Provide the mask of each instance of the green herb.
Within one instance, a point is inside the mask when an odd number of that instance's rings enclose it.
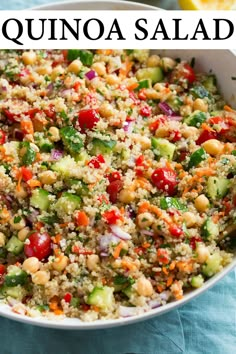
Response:
[[[158,247],[161,248],[169,248],[172,246],[170,244],[166,243],[167,244],[162,244]]]
[[[80,136],[80,135],[76,129],[70,126],[66,126],[66,127],[60,129],[60,134],[62,138],[62,140],[65,146],[69,151],[71,154],[75,154],[78,153],[83,146],[83,142]]]
[[[179,201],[179,199],[172,197],[162,197],[160,201],[160,205],[161,209],[162,209],[166,210],[170,208],[174,208],[178,210],[186,211],[187,209],[187,208],[184,204]]]
[[[15,224],[20,222],[21,221],[21,217],[19,216],[15,216],[13,220]]]
[[[57,215],[53,214],[55,215],[50,215],[42,217],[40,220],[44,223],[50,225],[52,225],[59,222],[59,217],[58,219]]]
[[[233,156],[236,156],[236,150],[233,150],[232,153]]]
[[[97,88],[96,91],[98,93],[103,96],[104,96],[104,94],[101,90]]]
[[[21,144],[21,148],[25,148],[25,153],[22,157],[22,165],[26,166],[30,165],[34,162],[36,158],[36,154],[35,150],[31,147],[29,142],[22,142]]]
[[[64,110],[59,113],[59,114],[62,119],[67,123],[69,122],[69,118],[65,112]]]
[[[150,88],[151,86],[151,80],[149,79],[144,79],[146,80],[142,80],[138,82],[138,87],[134,90],[137,91],[144,88]]]
[[[47,83],[48,82],[52,80],[46,75],[45,74],[44,79]]]
[[[206,97],[208,97],[209,99],[210,95],[209,93],[204,86],[198,85],[199,86],[194,86],[194,87],[190,89],[190,93],[196,98],[200,98],[202,99]]]
[[[206,151],[202,148],[201,148],[197,150],[190,156],[190,159],[188,165],[188,169],[189,169],[196,166],[201,162],[207,158],[207,156]]]
[[[72,61],[78,58],[80,59],[83,65],[87,66],[91,66],[93,62],[93,55],[91,52],[84,50],[74,49],[70,49],[69,51],[68,49],[67,59],[70,61]]]
[[[48,311],[49,310],[49,306],[47,305],[39,305],[35,308],[39,311],[42,312]]]
[[[114,284],[117,285],[131,285],[135,283],[133,282],[135,282],[133,278],[129,277],[125,277],[124,275],[119,275],[115,276],[113,280],[114,280]]]
[[[75,297],[73,297],[70,302],[70,305],[73,307],[78,307],[80,303],[80,299]]]
[[[127,49],[126,51],[127,55],[129,55],[133,53],[134,51],[135,50]]]

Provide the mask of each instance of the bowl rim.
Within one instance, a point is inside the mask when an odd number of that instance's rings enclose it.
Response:
[[[236,256],[231,263],[225,267],[221,271],[205,282],[203,286],[188,293],[181,300],[170,302],[165,305],[141,314],[130,317],[107,320],[99,320],[92,322],[82,322],[81,320],[74,318],[56,318],[50,319],[46,317],[29,317],[12,312],[10,306],[6,304],[0,303],[0,316],[26,324],[29,324],[41,327],[68,330],[94,330],[117,327],[132,324],[150,319],[164,314],[172,310],[177,309],[195,298],[196,298],[212,287],[217,283],[236,267]],[[116,0],[98,0],[94,1],[78,0],[76,1],[64,1],[46,4],[30,8],[29,10],[50,10],[49,7],[55,7],[64,4],[72,6],[77,3],[87,4],[92,3],[102,3],[115,4],[119,5],[124,4],[124,1]],[[158,10],[158,8],[150,5],[127,1],[125,3],[131,6],[138,7],[143,10],[145,8],[148,10]],[[235,57],[236,52],[230,49],[223,51],[231,52]]]
[[[36,6],[29,8],[29,10],[50,10],[50,7],[54,7],[64,5],[62,4],[69,5],[74,5],[77,3],[87,4],[92,3],[96,3],[119,4],[119,5],[123,4],[127,4],[131,6],[140,7],[140,9],[134,9],[137,10],[145,10],[143,9],[150,10],[163,10],[159,8],[151,5],[131,1],[111,0],[93,0],[95,1],[89,0],[87,1],[85,0],[68,1],[64,0],[62,1],[57,1],[52,3],[44,4]],[[95,10],[98,11],[105,11],[103,10]],[[132,10],[125,10],[128,11],[134,11]],[[53,11],[57,9],[52,9]],[[82,11],[84,10],[79,10]]]

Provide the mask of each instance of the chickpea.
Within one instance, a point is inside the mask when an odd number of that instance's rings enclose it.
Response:
[[[139,214],[137,217],[137,222],[139,227],[143,229],[144,229],[152,225],[154,221],[154,218],[152,214],[148,212],[146,212]]]
[[[208,258],[209,258],[210,254],[209,250],[208,249],[204,244],[200,243],[198,243],[196,249],[197,256],[196,261],[200,263],[205,263]]]
[[[96,73],[100,76],[104,76],[106,73],[106,68],[104,63],[100,62],[96,62],[95,64],[94,62],[91,68],[96,71]]]
[[[39,269],[40,264],[39,260],[35,257],[32,257],[28,258],[24,261],[22,266],[23,270],[24,270],[28,273],[36,273]]]
[[[45,285],[50,279],[50,273],[46,271],[45,271],[41,270],[43,271],[38,271],[32,274],[32,282],[37,285]]]
[[[169,136],[169,128],[166,126],[162,126],[158,128],[155,132],[155,136],[160,138],[164,138]]]
[[[128,189],[122,189],[119,194],[119,197],[118,198],[120,202],[127,204],[132,203],[130,202],[134,201],[136,194],[135,196],[135,192]]]
[[[49,139],[53,142],[58,142],[60,140],[60,136],[59,129],[56,127],[53,126],[49,128]]]
[[[182,134],[184,138],[194,137],[198,135],[198,129],[195,127],[188,126],[186,127],[182,130]]]
[[[22,57],[22,59],[25,65],[33,65],[36,61],[37,57],[35,52],[31,51],[27,52],[23,52]]]
[[[203,99],[197,98],[193,103],[193,108],[194,110],[198,110],[203,112],[207,112],[208,110],[208,105]]]
[[[120,83],[120,79],[117,75],[113,74],[109,74],[111,75],[106,75],[106,80],[107,84],[111,85],[115,85]]]
[[[192,109],[190,105],[182,105],[180,108],[180,115],[186,117],[184,116],[188,116],[192,113]]]
[[[23,242],[24,242],[28,235],[30,231],[30,228],[29,227],[25,227],[19,231],[17,237],[18,235],[18,239]]]
[[[61,75],[64,73],[64,70],[62,66],[56,66],[52,71],[51,75],[51,79],[54,81]]]
[[[98,262],[99,264],[99,259],[98,255],[92,254],[93,255],[88,255],[87,260],[87,268],[91,271],[95,271],[97,268]]]
[[[46,66],[41,66],[36,69],[36,72],[40,75],[50,75],[52,72],[52,67],[48,65]]]
[[[183,219],[187,227],[189,228],[193,227],[196,223],[197,219],[196,221],[196,216],[191,212],[185,212],[183,215]]]
[[[26,198],[28,194],[27,192],[21,184],[18,189],[17,187],[15,193],[16,198],[21,199],[22,199]]]
[[[114,114],[114,110],[112,105],[108,103],[104,102],[106,103],[101,104],[100,108],[99,109],[99,113],[100,113],[102,117],[106,118],[110,117]]]
[[[6,237],[4,233],[0,232],[0,247],[4,247],[6,242]]]
[[[223,149],[223,144],[219,141],[216,139],[210,139],[203,143],[202,146],[206,151],[208,153],[213,156],[215,156],[222,153]]]
[[[150,88],[151,89],[145,89],[145,94],[147,98],[147,99],[151,99],[155,100],[156,99],[160,99],[161,95],[160,97],[160,92],[158,92],[154,89]]]
[[[203,195],[200,195],[196,198],[194,203],[196,208],[199,212],[203,212],[207,210],[209,207],[209,200],[206,196],[202,194]]]
[[[137,283],[137,291],[139,295],[144,296],[151,296],[153,293],[153,289],[152,285],[150,281],[144,277],[142,277],[138,279],[136,285]]]
[[[39,177],[40,181],[44,184],[46,184],[51,185],[55,183],[57,179],[56,174],[52,171],[48,170],[50,171],[45,171],[40,174]]]
[[[142,149],[143,150],[150,149],[151,147],[151,142],[150,138],[149,138],[145,136],[141,136],[137,134],[138,135],[134,134],[133,135],[133,141],[136,143],[140,144]]]
[[[56,258],[52,264],[53,269],[59,272],[63,271],[65,269],[69,262],[69,258],[68,257],[64,255],[61,255],[57,258]]]
[[[80,60],[79,59],[75,59],[77,60],[72,61],[68,67],[69,68],[67,68],[69,72],[72,72],[76,74],[81,70],[82,66],[82,64]]]
[[[26,225],[25,219],[23,217],[16,215],[12,217],[10,221],[10,224],[14,230],[19,230],[23,229]]]
[[[157,55],[151,55],[147,60],[147,67],[157,67],[160,63],[160,57]]]
[[[169,71],[173,69],[174,69],[174,68],[176,65],[176,61],[171,58],[167,57],[165,57],[161,59],[161,65],[164,71],[168,72]]]

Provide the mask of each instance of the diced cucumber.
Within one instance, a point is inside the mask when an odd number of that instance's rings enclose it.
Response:
[[[24,153],[21,159],[22,165],[26,166],[30,165],[35,161],[36,157],[36,153],[34,149],[32,147],[29,142],[25,141],[20,144],[21,150],[22,151],[24,151]]]
[[[55,209],[59,214],[62,213],[70,214],[74,212],[75,210],[80,208],[81,204],[81,199],[79,196],[66,192],[64,192],[55,204]]]
[[[123,295],[124,294],[129,298],[134,294],[134,290],[131,285],[122,290]]]
[[[203,265],[202,271],[204,275],[208,276],[206,277],[210,277],[212,276],[218,272],[220,271],[221,267],[222,258],[220,254],[218,253],[214,253],[216,254],[211,255],[207,260],[205,265]]]
[[[208,155],[207,155],[205,150],[202,148],[201,148],[197,150],[190,156],[190,159],[188,165],[188,169],[190,169],[197,166],[203,161],[207,158]]]
[[[8,267],[8,272],[5,277],[4,282],[4,284],[8,287],[14,287],[18,285],[23,285],[26,283],[28,275],[27,274],[27,273],[18,267],[13,265]]]
[[[144,88],[151,88],[151,80],[149,79],[144,79],[146,80],[142,80],[138,82],[138,87],[134,90],[138,90],[137,91]]]
[[[116,145],[116,141],[112,140],[102,140],[98,138],[93,138],[92,143],[93,147],[91,153],[95,155],[97,155],[100,153],[104,154],[108,154],[111,153]]]
[[[114,302],[114,298],[113,293],[114,289],[110,287],[106,286],[102,287],[95,287],[91,293],[89,295],[87,300],[87,304],[97,306],[102,309],[108,309],[112,308]]]
[[[200,273],[199,275],[192,277],[191,282],[192,287],[196,288],[200,288],[203,284],[204,283],[204,279],[202,275]]]
[[[7,251],[5,247],[0,247],[0,259],[5,259],[7,256]]]
[[[67,126],[60,129],[60,133],[63,143],[68,150],[72,155],[75,154],[77,154],[83,146],[83,142],[77,130],[71,126]]]
[[[45,211],[49,208],[50,202],[50,198],[49,200],[50,193],[47,191],[43,189],[39,188],[33,190],[32,195],[30,199],[30,205],[43,211]]]
[[[71,171],[77,167],[75,160],[71,156],[67,155],[56,162],[52,165],[52,170],[53,170],[59,173],[64,177],[70,177],[71,175]]]
[[[11,297],[20,301],[26,296],[27,292],[25,288],[20,285],[15,286],[11,286],[9,287],[4,284],[2,288],[1,289],[1,294],[5,297]]]
[[[199,86],[195,86],[190,89],[190,93],[196,98],[199,98],[204,99],[202,98],[208,97],[210,96],[208,91],[207,90],[204,86],[198,85]]]
[[[172,197],[164,197],[160,199],[160,205],[161,209],[166,210],[170,208],[174,208],[178,210],[185,211],[187,210],[187,208],[179,199]]]
[[[156,138],[152,137],[151,140],[152,148],[154,152],[155,155],[159,157],[164,157],[170,160],[174,159],[173,158],[176,147],[173,143],[171,143],[166,139],[160,138]]]
[[[196,127],[200,127],[203,122],[207,119],[206,113],[202,112],[203,111],[195,110],[191,115],[187,117],[184,121],[187,125]]]
[[[215,224],[211,218],[207,218],[207,219],[202,226],[201,231],[203,238],[208,240],[212,240],[216,239],[219,235],[219,228],[217,224]]]
[[[68,179],[67,184],[69,187],[73,187],[73,188],[78,194],[83,196],[88,194],[89,190],[88,187],[83,181],[75,179]]]
[[[24,246],[24,243],[17,238],[16,236],[12,236],[7,243],[6,246],[7,251],[16,255],[20,254],[23,250]]]
[[[210,176],[208,179],[207,185],[207,189],[208,195],[212,200],[222,198],[226,195],[230,186],[230,180],[227,179],[222,177],[218,177]]]
[[[213,93],[217,92],[217,83],[216,76],[214,75],[210,75],[203,81],[203,85],[209,92]]]
[[[147,79],[150,79],[153,85],[154,83],[160,82],[164,79],[164,75],[162,69],[159,67],[149,67],[151,68],[147,68],[139,69],[136,73],[136,77],[138,80],[139,81]]]

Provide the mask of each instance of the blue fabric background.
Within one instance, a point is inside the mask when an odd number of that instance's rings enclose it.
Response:
[[[48,329],[31,326],[0,318],[0,354],[128,354],[176,354],[180,353],[189,354],[231,354],[236,353],[236,270],[234,270],[216,286],[190,303],[177,310],[151,320],[136,324],[112,329],[88,331],[69,331]],[[45,0],[0,0],[0,9],[21,9],[49,2]],[[159,1],[149,0],[145,2],[165,8],[177,8],[176,1],[168,0]]]

